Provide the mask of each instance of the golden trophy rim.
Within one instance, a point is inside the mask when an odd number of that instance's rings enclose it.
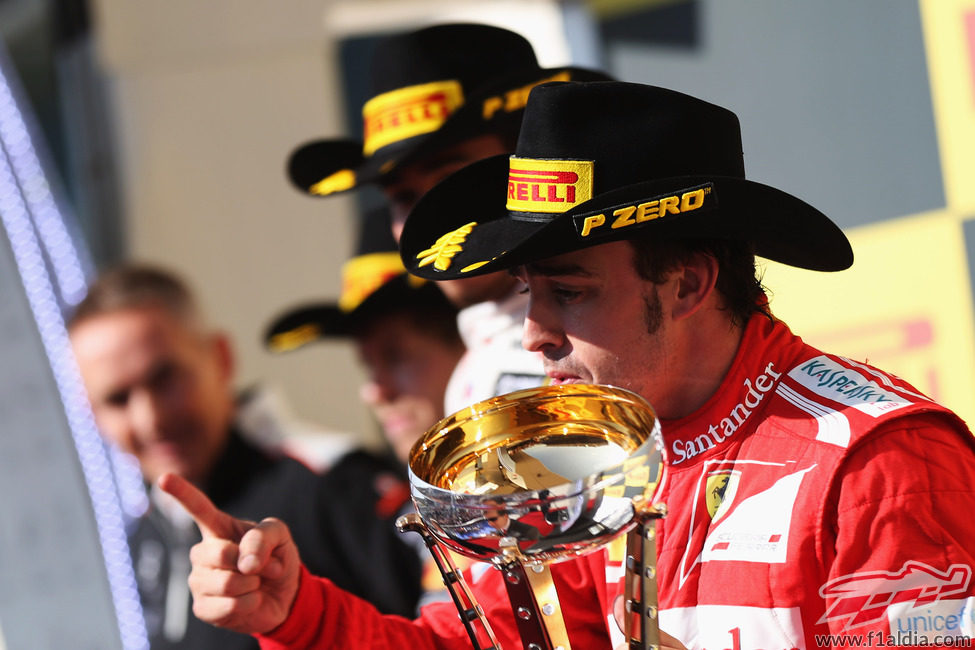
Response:
[[[623,388],[596,384],[563,384],[524,389],[478,402],[440,420],[415,443],[410,454],[409,471],[412,495],[418,512],[438,540],[453,551],[472,559],[497,563],[508,561],[500,551],[484,550],[482,537],[475,543],[467,543],[457,531],[474,530],[485,512],[499,509],[528,520],[526,513],[546,511],[546,518],[557,509],[564,518],[574,501],[619,500],[619,511],[593,524],[601,530],[588,538],[578,531],[563,535],[543,530],[539,543],[519,546],[529,561],[552,563],[593,551],[631,528],[639,507],[649,507],[662,478],[664,453],[658,419],[652,406],[638,394]],[[519,486],[507,483],[487,492],[456,488],[457,476],[478,473],[470,468],[486,453],[494,461],[511,449],[565,444],[565,440],[581,440],[582,453],[588,456],[590,445],[600,445],[614,454],[616,460],[559,482],[560,475],[553,473],[554,481],[532,489],[529,483]],[[455,518],[446,524],[441,518],[443,512]],[[639,481],[643,474],[654,480]],[[633,484],[641,484],[642,490],[634,490]],[[465,520],[456,513],[468,513]]]

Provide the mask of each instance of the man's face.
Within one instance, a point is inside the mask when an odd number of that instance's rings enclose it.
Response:
[[[431,332],[423,331],[405,314],[395,314],[383,318],[357,333],[356,342],[360,358],[367,371],[369,379],[360,390],[363,401],[371,408],[392,448],[401,461],[406,462],[413,443],[443,416],[444,395],[448,380],[464,349],[458,342],[446,342]]]
[[[673,382],[668,381],[668,369],[674,361],[670,345],[671,328],[666,317],[668,306],[655,286],[638,275],[634,267],[632,247],[626,242],[614,242],[539,261],[520,269],[518,273],[528,286],[530,302],[523,341],[526,350],[542,352],[546,372],[553,384],[576,383],[608,384],[628,389],[644,396],[664,418],[674,390]]]
[[[229,343],[221,337],[204,335],[188,327],[161,308],[141,308],[105,313],[81,321],[71,330],[71,341],[101,434],[138,459],[145,480],[152,482],[165,472],[173,472],[198,483],[203,482],[225,445],[233,412]]]
[[[510,150],[497,135],[483,135],[466,140],[398,169],[392,177],[384,183],[383,190],[392,207],[392,227],[394,237],[398,243],[407,217],[412,209],[424,194],[449,175],[474,162],[495,155],[506,153]],[[441,282],[437,284],[452,303],[461,308],[502,297],[510,291],[514,284],[507,273],[495,273],[466,279]]]
[[[383,184],[382,189],[390,203],[392,211],[392,224],[394,237],[398,242],[404,224],[409,213],[423,195],[448,176],[474,162],[499,154],[508,153],[509,149],[498,135],[489,134],[475,137],[465,140],[397,169]]]
[[[497,509],[489,509],[485,511],[484,519],[494,528],[498,531],[503,533],[507,530],[509,523],[509,516],[503,510]]]

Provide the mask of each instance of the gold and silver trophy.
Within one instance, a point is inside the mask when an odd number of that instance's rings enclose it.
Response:
[[[475,650],[501,650],[490,625],[447,551],[492,564],[501,572],[525,650],[571,650],[568,635],[549,565],[594,551],[626,533],[625,632],[631,650],[657,648],[659,631],[657,625],[655,519],[664,515],[664,506],[653,501],[664,472],[660,427],[652,407],[640,396],[622,389],[598,385],[557,385],[519,391],[482,401],[441,420],[414,445],[409,462],[412,497],[418,512],[399,518],[398,527],[421,534],[439,567]]]

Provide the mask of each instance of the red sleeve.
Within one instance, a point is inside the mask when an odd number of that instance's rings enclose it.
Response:
[[[968,431],[939,415],[922,415],[893,421],[852,449],[836,476],[824,512],[822,551],[829,567],[829,579],[820,592],[827,600],[830,633],[853,633],[879,642],[880,635],[896,635],[908,645],[949,645],[960,636],[975,636],[973,569],[975,562],[975,445]]]
[[[338,588],[327,579],[314,576],[303,567],[296,601],[287,619],[268,635],[257,637],[263,650],[323,650],[329,648],[349,650],[470,650],[472,644],[452,602],[434,603],[424,607],[419,618],[414,620],[392,615],[383,615],[370,604]],[[610,647],[597,588],[604,587],[592,567],[603,568],[602,561],[581,559],[558,564],[553,572],[573,646],[593,650]],[[521,647],[513,614],[509,605],[500,571],[483,565],[471,585],[472,592],[484,610],[501,646],[505,648]]]
[[[298,595],[291,612],[284,623],[267,635],[257,636],[262,650],[277,650],[298,649],[319,650],[327,648],[375,650],[409,648],[413,650],[469,650],[471,645],[452,603],[436,604],[424,608],[424,616],[414,621],[398,616],[382,614],[371,604],[340,589],[327,579],[312,575],[303,566]],[[452,617],[452,626],[457,628],[457,636],[446,633],[441,628],[436,635],[430,625],[446,615]]]

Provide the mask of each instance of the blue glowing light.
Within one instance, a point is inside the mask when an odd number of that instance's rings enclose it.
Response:
[[[70,347],[58,297],[72,305],[83,297],[86,287],[85,273],[32,143],[30,132],[17,105],[8,77],[5,53],[0,50],[0,219],[6,231],[28,300],[62,400],[92,504],[123,646],[127,650],[147,650],[149,645],[127,543],[118,486],[114,479],[120,470],[113,464],[97,430]]]

